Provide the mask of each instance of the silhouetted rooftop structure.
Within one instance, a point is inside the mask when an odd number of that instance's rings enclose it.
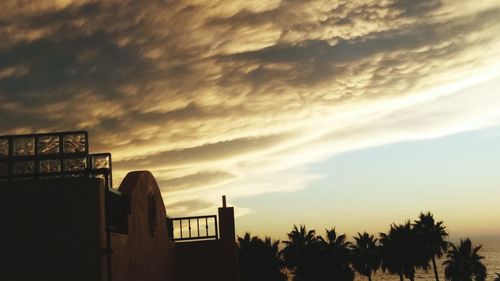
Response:
[[[0,136],[0,180],[10,180],[36,178],[35,179],[56,177],[73,176],[79,176],[100,177],[105,178],[107,187],[112,187],[112,162],[110,153],[89,154],[89,140],[87,131],[70,131],[68,132]]]
[[[238,281],[238,263],[235,236],[234,208],[227,207],[223,196],[223,207],[218,209],[218,215],[214,215],[168,218],[162,195],[152,174],[147,171],[129,172],[116,190],[112,188],[112,170],[111,153],[89,154],[89,134],[85,131],[54,133],[0,136],[0,191],[5,200],[0,206],[0,219],[2,226],[0,237],[4,268],[0,272],[0,280],[27,281],[35,280],[128,281],[193,281],[203,280]]]

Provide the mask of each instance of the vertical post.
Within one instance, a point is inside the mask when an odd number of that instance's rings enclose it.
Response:
[[[220,239],[228,242],[235,243],[235,239],[236,237],[235,232],[234,207],[227,207],[226,202],[226,198],[224,195],[222,198],[223,207],[219,208],[218,207],[219,223],[219,231]]]
[[[205,222],[206,236],[208,236],[208,219],[209,218],[205,217]]]
[[[222,207],[218,209],[219,221],[219,232],[221,248],[222,248],[225,254],[224,257],[224,261],[226,265],[226,273],[228,277],[227,281],[228,280],[240,280],[239,276],[238,249],[236,242],[235,228],[234,209],[233,207],[227,207],[227,203],[224,195],[222,198]]]
[[[199,219],[200,218],[196,218],[197,222],[197,237],[200,238],[200,230],[199,227],[200,229]]]
[[[182,219],[179,220],[180,226],[180,238],[182,239],[183,238],[182,227]]]
[[[109,167],[108,171],[109,175],[109,188],[112,189],[113,189],[112,174],[112,161],[111,157],[112,157],[110,153],[109,155]]]
[[[215,234],[215,238],[216,240],[219,239],[218,229],[217,216],[214,216],[214,222]]]
[[[167,229],[167,234],[170,241],[172,241],[174,238],[174,234],[173,220],[167,217],[166,221]]]
[[[107,247],[106,251],[107,257],[107,267],[108,265],[107,273],[108,281],[112,281],[112,247],[111,242],[112,244],[111,235],[111,223],[110,212],[111,204],[110,200],[111,200],[107,186],[104,187],[105,207],[105,221],[106,239]]]

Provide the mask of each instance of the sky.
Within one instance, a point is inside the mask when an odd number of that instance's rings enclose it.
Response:
[[[377,1],[273,0],[100,1],[87,0],[29,1],[0,1],[0,134],[36,133],[85,129],[89,131],[92,152],[112,152],[114,182],[118,184],[128,171],[150,170],[158,182],[169,215],[173,217],[215,213],[223,194],[236,209],[238,235],[248,231],[282,239],[294,224],[303,223],[319,231],[335,226],[350,235],[366,230],[374,233],[386,230],[390,223],[416,219],[420,211],[431,211],[457,235],[500,235],[500,149],[500,2],[491,0],[472,1],[402,0]]]

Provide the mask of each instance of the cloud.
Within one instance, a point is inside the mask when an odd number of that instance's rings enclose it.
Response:
[[[205,161],[213,161],[221,159],[226,159],[248,153],[252,153],[257,150],[262,150],[275,145],[280,141],[285,141],[286,136],[278,135],[276,136],[269,136],[257,138],[247,138],[231,140],[210,144],[205,144],[201,146],[187,148],[180,150],[165,151],[151,155],[143,156],[139,158],[134,158],[116,162],[117,165],[130,169],[134,167],[148,167],[155,168],[162,167],[167,165],[172,167],[196,164]]]
[[[172,213],[173,215],[177,214],[180,214],[188,212],[192,212],[192,210],[202,211],[207,210],[211,212],[218,206],[212,202],[210,202],[202,200],[192,199],[194,200],[186,200],[181,202],[170,204],[169,204],[167,212],[167,213],[170,217]]]
[[[206,186],[212,183],[218,183],[224,180],[232,179],[236,178],[236,176],[226,172],[220,171],[206,171],[188,175],[159,181],[159,185],[162,187],[162,191],[167,191],[165,192],[183,190],[195,188],[201,186]]]
[[[494,124],[496,119],[470,119],[472,115],[468,103],[480,106],[489,102],[470,93],[458,95],[461,108],[446,102],[437,102],[462,90],[485,82],[477,77],[489,77],[498,72],[494,62],[498,61],[500,41],[498,36],[500,7],[493,0],[470,5],[467,1],[417,1],[399,0],[377,1],[192,1],[81,1],[1,1],[0,11],[0,129],[4,134],[82,129],[90,130],[92,151],[112,151],[116,183],[129,170],[150,169],[156,174],[168,205],[199,201],[201,189],[207,202],[216,202],[221,192],[236,196],[249,196],[270,192],[281,192],[305,188],[321,175],[309,174],[304,166],[345,151],[384,143],[445,134]],[[429,113],[420,106],[443,105],[443,113]],[[494,116],[495,109],[487,105],[483,116]],[[418,129],[419,135],[401,129],[404,125]],[[201,205],[191,204],[194,211],[206,208]],[[497,93],[485,94],[480,94],[494,100]]]

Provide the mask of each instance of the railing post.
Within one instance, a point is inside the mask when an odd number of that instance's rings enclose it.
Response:
[[[179,220],[180,226],[180,238],[182,239],[183,238],[182,231],[182,220],[183,219]]]
[[[171,239],[171,242],[174,238],[174,233],[173,220],[167,217],[166,221],[167,227],[167,234],[170,241]]]
[[[205,222],[206,236],[208,236],[208,217],[205,217]]]
[[[217,216],[216,218],[215,216],[214,221],[215,235],[216,239],[219,239],[218,229]]]
[[[200,228],[199,230],[200,225],[199,222],[199,218],[196,218],[197,222],[197,234],[199,238],[200,236]]]

